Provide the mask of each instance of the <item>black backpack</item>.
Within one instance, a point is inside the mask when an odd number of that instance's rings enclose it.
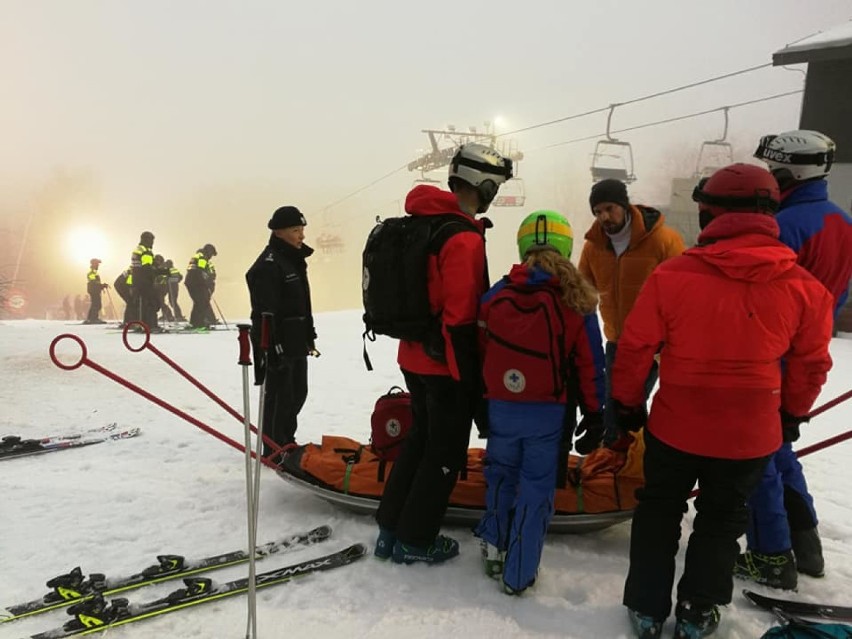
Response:
[[[437,255],[447,240],[458,232],[467,231],[481,232],[473,221],[456,214],[424,216],[410,215],[379,220],[369,235],[362,256],[362,289],[365,327],[364,338],[374,341],[376,335],[385,335],[393,338],[424,343],[440,335],[440,317],[433,314],[430,306],[427,285],[427,264],[429,255]],[[368,370],[372,370],[365,348],[364,357]]]

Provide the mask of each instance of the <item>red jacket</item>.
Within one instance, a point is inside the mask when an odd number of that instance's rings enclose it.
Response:
[[[613,397],[630,406],[643,404],[645,379],[655,353],[660,349],[660,388],[655,395],[648,425],[649,431],[666,444],[689,453],[718,458],[743,459],[764,456],[776,451],[781,443],[779,407],[798,417],[807,414],[819,393],[831,364],[828,347],[831,338],[833,297],[812,275],[796,264],[796,254],[777,240],[779,229],[772,217],[748,213],[728,213],[714,219],[699,236],[699,245],[660,265],[650,276],[625,323],[612,373]],[[785,369],[782,381],[782,357]]]
[[[431,306],[434,313],[440,313],[444,338],[447,363],[443,364],[428,356],[420,343],[400,340],[397,361],[401,368],[414,373],[451,376],[459,381],[459,374],[447,327],[469,325],[475,328],[480,297],[487,290],[484,233],[484,221],[472,220],[481,231],[461,231],[451,236],[444,244],[437,256],[429,255],[427,284]],[[434,215],[451,213],[463,216],[470,222],[470,217],[463,213],[454,194],[429,185],[417,185],[406,196],[405,209],[409,215]]]

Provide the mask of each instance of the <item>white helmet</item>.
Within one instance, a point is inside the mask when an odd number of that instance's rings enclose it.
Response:
[[[767,135],[762,137],[754,156],[766,163],[769,169],[780,182],[793,180],[800,181],[824,177],[829,174],[834,158],[836,145],[829,137],[819,132],[810,130],[795,130],[775,135]]]
[[[500,185],[513,177],[513,165],[511,159],[503,156],[491,147],[476,143],[468,143],[459,147],[452,159],[449,169],[449,181],[451,190],[455,179],[461,180],[477,188],[482,201],[481,212],[485,211],[496,195]]]

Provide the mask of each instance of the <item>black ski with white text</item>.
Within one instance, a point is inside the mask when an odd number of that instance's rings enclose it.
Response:
[[[121,431],[116,430],[116,424],[111,425],[82,433],[48,436],[36,439],[25,439],[15,435],[8,435],[0,438],[0,461],[49,453],[88,446],[116,440],[132,438],[140,434],[141,428],[135,427]]]
[[[70,607],[67,612],[74,617],[60,628],[32,635],[29,639],[60,639],[71,636],[93,634],[118,626],[143,620],[171,612],[241,594],[248,591],[248,577],[221,584],[217,584],[208,578],[184,578],[184,587],[160,599],[140,604],[132,604],[125,598],[116,598],[108,602],[100,595]],[[318,572],[330,570],[348,565],[367,555],[367,548],[362,544],[356,544],[340,551],[256,575],[256,588],[259,589],[291,581],[296,578]]]
[[[161,555],[157,557],[158,563],[130,576],[118,578],[109,578],[96,573],[85,578],[79,566],[70,572],[48,580],[46,585],[52,590],[39,599],[6,607],[9,614],[4,618],[0,617],[0,621],[7,622],[79,603],[91,598],[98,594],[107,596],[162,582],[248,562],[248,552],[240,550],[189,561],[178,555]],[[305,532],[301,532],[257,547],[255,557],[259,560],[274,554],[282,554],[288,551],[327,540],[332,532],[331,526],[324,525]]]
[[[842,606],[830,604],[805,602],[771,597],[759,594],[746,589],[742,593],[753,604],[763,609],[771,612],[777,610],[786,615],[797,617],[816,618],[843,621],[852,621],[852,606]]]

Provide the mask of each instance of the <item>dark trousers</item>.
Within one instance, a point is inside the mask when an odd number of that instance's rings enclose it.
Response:
[[[264,434],[280,446],[294,442],[297,428],[297,417],[305,403],[308,392],[307,369],[307,357],[292,357],[278,360],[275,366],[266,370],[263,424]],[[273,451],[264,444],[264,457]]]
[[[86,320],[89,322],[98,322],[100,312],[102,308],[102,295],[101,290],[99,287],[98,290],[89,293],[91,302]]]
[[[687,499],[697,480],[700,493],[695,501],[696,514],[688,543],[684,571],[677,588],[677,601],[688,601],[700,608],[730,603],[733,589],[733,568],[739,552],[738,538],[745,533],[748,519],[747,500],[758,483],[769,457],[743,460],[733,460],[705,457],[682,452],[661,442],[646,430],[644,463],[645,487],[637,490],[638,504],[633,516],[630,549],[630,565],[623,596],[623,604],[641,613],[662,620],[669,616],[682,515],[687,511]]]
[[[460,384],[448,376],[422,375],[402,370],[411,398],[413,424],[401,452],[388,477],[376,516],[379,526],[395,532],[400,541],[413,546],[426,547],[432,544],[437,535],[460,470],[466,465],[472,415],[469,399],[462,394]]]
[[[193,302],[189,323],[194,327],[206,327],[210,325],[213,314],[211,306],[211,295],[208,287],[204,282],[187,286],[188,291]]]
[[[168,296],[169,304],[173,310],[175,319],[180,321],[184,320],[182,311],[178,303],[179,287],[179,282],[168,282]]]
[[[612,396],[611,371],[616,358],[617,344],[616,342],[607,341],[605,345],[605,402],[603,420],[605,430],[604,441],[607,445],[616,441],[620,435],[617,431],[615,420],[614,402]],[[648,373],[645,384],[645,398],[647,399],[650,395],[658,378],[658,363],[654,361]]]

